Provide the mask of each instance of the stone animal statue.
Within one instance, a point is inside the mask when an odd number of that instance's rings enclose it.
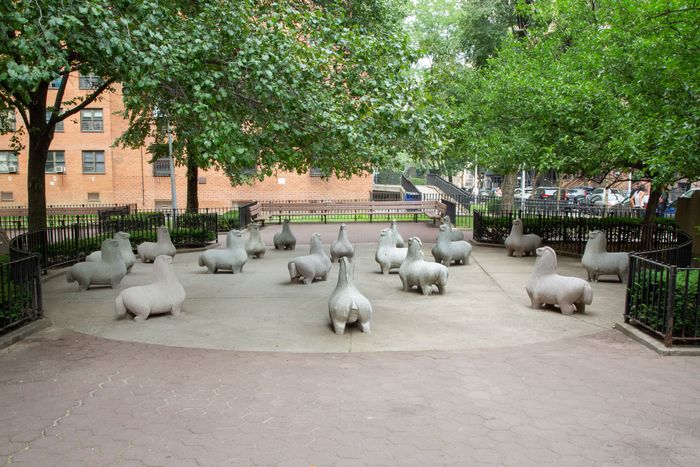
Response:
[[[505,242],[505,247],[508,256],[513,256],[514,252],[518,257],[522,257],[525,254],[535,253],[536,249],[542,246],[542,239],[538,235],[532,234],[523,234],[523,224],[521,219],[517,218],[512,221],[511,231]]]
[[[607,240],[604,232],[599,230],[590,231],[588,239],[581,262],[588,274],[588,280],[594,282],[598,281],[599,276],[604,275],[616,275],[622,283],[626,283],[629,261],[629,254],[625,252],[606,252]]]
[[[545,304],[557,304],[564,315],[572,315],[574,311],[585,312],[585,305],[592,304],[593,293],[590,284],[584,280],[579,278],[559,275],[557,271],[557,261],[556,254],[552,248],[545,246],[535,250],[538,256],[535,262],[534,270],[528,281],[526,288],[533,309],[539,309]]]
[[[296,245],[296,239],[292,232],[291,232],[289,219],[284,219],[283,224],[282,231],[277,233],[273,237],[273,243],[275,249],[294,250]]]
[[[403,286],[403,291],[410,291],[415,285],[419,288],[423,295],[430,295],[432,292],[432,285],[437,286],[439,293],[444,293],[448,279],[448,268],[444,265],[431,262],[426,262],[423,257],[422,247],[422,243],[418,237],[410,237],[408,244],[408,251],[406,259],[399,269],[399,273]]]
[[[176,249],[171,240],[169,231],[166,226],[161,226],[157,228],[157,242],[143,242],[137,246],[137,251],[143,262],[153,262],[157,256],[166,255],[174,257],[176,253]]]
[[[233,273],[241,273],[244,265],[248,259],[248,255],[246,251],[245,244],[241,236],[241,232],[237,230],[232,230],[228,232],[226,239],[226,248],[222,249],[213,249],[207,250],[200,255],[198,264],[201,267],[207,266],[207,272],[211,274],[215,273],[219,270],[229,270]]]
[[[310,251],[308,255],[297,257],[288,262],[288,268],[291,282],[300,281],[306,284],[310,284],[314,279],[319,278],[324,281],[327,280],[327,276],[332,266],[330,257],[323,251],[320,234],[314,233],[311,238]]]
[[[445,225],[449,233],[451,241],[457,241],[464,240],[464,233],[460,230],[453,228],[451,220],[448,214],[442,218],[442,225]]]
[[[180,315],[181,307],[186,295],[185,290],[179,281],[172,267],[172,257],[165,255],[160,255],[154,260],[153,275],[153,280],[152,284],[131,287],[124,290],[115,298],[115,313],[121,316],[129,312],[134,315],[134,321],[139,322],[145,321],[151,315],[160,314],[169,312],[173,315]]]
[[[353,272],[351,268],[349,259],[345,256],[339,258],[340,270],[337,285],[329,300],[329,315],[336,334],[343,334],[345,330],[346,324],[358,322],[363,332],[370,333],[370,322],[372,314],[372,307],[368,299],[354,286],[353,279]]]
[[[452,263],[468,265],[472,247],[469,243],[463,240],[453,241],[450,238],[450,231],[448,226],[444,224],[439,227],[439,231],[436,244],[432,248],[431,252],[436,262],[449,267]]]
[[[71,283],[77,281],[81,290],[86,290],[92,285],[109,285],[113,288],[116,288],[127,273],[126,265],[123,260],[119,242],[114,239],[106,239],[101,244],[101,257],[100,261],[86,262],[77,263],[70,267],[66,273],[67,282]]]
[[[264,257],[266,250],[266,246],[262,239],[260,235],[260,228],[259,224],[253,223],[249,225],[249,237],[245,244],[245,249],[249,257],[254,258],[260,258]]]
[[[347,238],[346,224],[341,224],[339,231],[338,239],[332,243],[330,251],[332,262],[338,262],[341,257],[347,257],[351,263],[354,256],[354,248]]]
[[[390,225],[390,229],[395,240],[395,246],[398,248],[404,248],[404,241],[402,237],[398,231],[397,225],[397,221],[396,220],[392,220]]]
[[[131,244],[129,240],[131,234],[124,232],[115,232],[113,238],[119,242],[120,251],[128,273],[136,262],[136,257],[133,252]],[[101,260],[101,251],[95,251],[86,257],[86,261],[91,262],[97,262]]]
[[[377,249],[375,253],[375,260],[380,266],[382,275],[390,272],[391,269],[399,268],[406,258],[407,252],[407,248],[396,248],[396,240],[392,233],[391,229],[383,229],[381,232]]]

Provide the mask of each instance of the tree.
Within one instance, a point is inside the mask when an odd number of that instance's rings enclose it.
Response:
[[[156,1],[118,1],[96,0],[83,1],[69,0],[58,2],[40,0],[29,2],[2,0],[0,4],[0,83],[0,111],[17,110],[28,134],[28,165],[27,178],[29,209],[29,227],[31,231],[44,229],[46,225],[45,164],[56,124],[76,114],[95,101],[116,82],[127,80],[130,76],[138,74],[149,61],[149,56],[164,39],[162,32],[179,19],[175,11],[170,11]],[[99,77],[99,83],[81,99],[63,100],[70,73]],[[61,79],[55,99],[48,103],[49,84],[56,79]],[[15,138],[15,149],[20,150],[19,138]]]
[[[161,51],[158,65],[124,83],[124,99],[130,127],[119,143],[129,146],[138,146],[149,140],[163,142],[166,121],[173,127],[180,150],[176,151],[178,162],[192,168],[218,167],[226,173],[234,184],[271,175],[278,170],[305,172],[314,166],[327,175],[346,177],[389,164],[402,152],[424,153],[439,150],[438,128],[428,124],[429,118],[419,111],[420,93],[408,70],[412,57],[396,6],[390,2],[377,0],[365,2],[284,2],[285,7],[267,2],[212,2],[203,4],[189,14]],[[166,118],[153,117],[155,108]]]

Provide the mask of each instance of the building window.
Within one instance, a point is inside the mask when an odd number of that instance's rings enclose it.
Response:
[[[58,77],[49,83],[49,89],[56,89],[60,88],[61,83],[64,77],[60,76]]]
[[[102,80],[98,77],[94,75],[88,74],[85,75],[81,74],[79,78],[79,89],[87,90],[88,89],[94,89],[100,86]]]
[[[170,162],[169,158],[161,158],[156,160],[152,163],[153,167],[153,177],[166,177],[170,176]]]
[[[100,202],[100,193],[98,192],[88,192],[87,195],[87,201],[90,202]]]
[[[310,176],[315,177],[323,177],[324,175],[324,174],[321,169],[316,167],[312,167],[310,170]]]
[[[102,109],[86,109],[81,111],[81,132],[104,132],[103,113]]]
[[[164,212],[168,212],[172,210],[172,201],[168,200],[156,200],[155,203],[155,210],[157,211]]]
[[[5,202],[10,202],[14,201],[14,196],[13,192],[6,192],[2,191],[4,192],[0,192],[0,201]]]
[[[64,121],[62,120],[55,124],[54,131],[57,132],[63,132],[64,130]],[[52,111],[47,109],[46,114],[46,122],[48,123],[51,117]]]
[[[64,151],[48,151],[48,153],[45,168],[45,173],[65,173],[65,155]]]
[[[82,151],[83,161],[83,173],[90,174],[92,173],[97,174],[105,174],[105,162],[104,151]]]
[[[14,109],[10,109],[6,111],[5,115],[0,116],[0,133],[14,132],[16,129],[16,115]]]
[[[18,156],[16,152],[10,151],[0,151],[0,173],[18,173]]]

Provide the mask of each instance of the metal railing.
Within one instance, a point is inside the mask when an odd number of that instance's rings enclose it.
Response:
[[[401,186],[405,193],[405,200],[421,200],[421,194],[417,187],[404,175],[402,173],[401,178]]]
[[[43,317],[41,279],[41,269],[38,255],[23,250],[11,244],[9,249],[10,255],[10,262],[0,264],[0,336],[18,327]]]

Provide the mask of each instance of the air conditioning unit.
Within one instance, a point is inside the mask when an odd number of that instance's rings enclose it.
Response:
[[[55,173],[60,174],[66,173],[65,172],[65,166],[56,166],[55,169]]]
[[[7,168],[8,173],[17,173],[18,171],[18,167],[15,165],[8,165]]]

